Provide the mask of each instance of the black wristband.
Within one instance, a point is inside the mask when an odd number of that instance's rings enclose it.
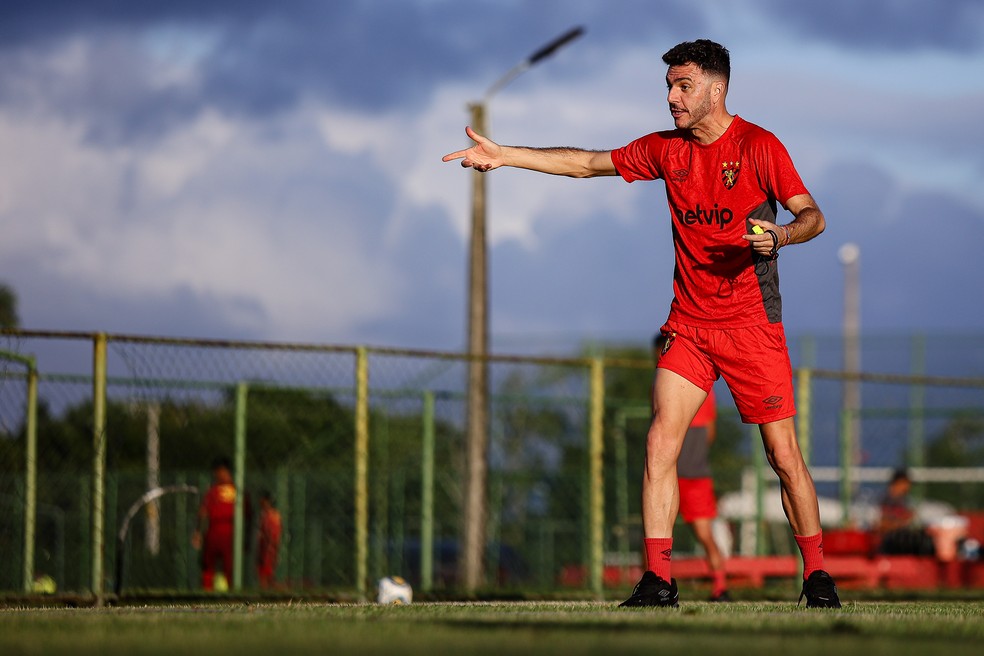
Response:
[[[776,233],[773,230],[769,229],[766,232],[772,237],[773,241],[773,246],[769,255],[770,259],[776,259],[778,255],[778,238]]]

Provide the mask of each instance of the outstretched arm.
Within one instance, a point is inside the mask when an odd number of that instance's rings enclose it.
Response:
[[[582,178],[617,174],[609,151],[594,151],[572,148],[531,148],[499,145],[466,126],[466,134],[476,143],[472,147],[443,156],[444,162],[460,159],[463,167],[485,172],[504,166],[526,169],[555,175]]]

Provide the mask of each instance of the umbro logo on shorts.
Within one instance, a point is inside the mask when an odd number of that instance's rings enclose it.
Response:
[[[774,395],[763,399],[763,403],[770,409],[778,409],[781,405],[783,398],[782,396]]]

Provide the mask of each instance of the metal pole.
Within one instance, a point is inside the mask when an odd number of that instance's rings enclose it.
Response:
[[[91,538],[91,591],[95,598],[96,606],[102,606],[104,589],[103,576],[104,542],[104,495],[106,451],[107,343],[107,337],[105,333],[97,333],[94,338],[93,359],[93,472],[91,508],[92,515],[91,520],[92,531]]]
[[[368,477],[369,455],[369,420],[368,355],[365,347],[358,347],[356,354],[356,372],[355,451],[354,455],[355,461],[354,491],[355,501],[355,517],[356,593],[365,599],[367,591],[368,555]]]
[[[764,529],[766,524],[765,515],[765,496],[766,488],[765,469],[767,465],[761,438],[761,431],[756,445],[754,437],[755,432],[749,426],[749,435],[752,439],[752,447],[755,476],[755,514],[756,518],[755,545],[755,555],[760,556],[765,555],[766,547],[764,536]]]
[[[627,450],[625,429],[627,418],[624,410],[620,409],[614,414],[613,429],[613,443],[615,451],[615,484],[615,506],[618,550],[620,557],[624,557],[629,551],[627,470]]]
[[[146,459],[147,477],[146,490],[156,490],[160,485],[160,404],[156,402],[149,402],[146,407],[147,423],[146,427],[147,437]],[[156,499],[147,504],[146,510],[147,520],[145,527],[145,545],[149,553],[156,556],[160,549],[160,501]]]
[[[603,428],[605,394],[604,381],[604,360],[600,357],[594,357],[591,362],[590,375],[590,421],[589,440],[590,502],[589,506],[590,528],[590,582],[592,592],[600,598],[603,594],[604,543],[604,492],[603,453],[604,449]]]
[[[275,486],[277,503],[282,516],[282,535],[288,536],[293,534],[293,522],[291,516],[293,505],[290,498],[289,480],[288,469],[284,464],[277,468]],[[288,541],[287,548],[288,557],[278,558],[276,580],[283,581],[293,577],[293,571],[290,567],[289,546]]]
[[[38,375],[34,360],[32,358],[28,364],[27,410],[26,425],[25,488],[23,574],[24,592],[31,592],[34,576],[35,534],[36,525],[37,471],[37,397]]]
[[[811,429],[812,378],[812,370],[806,367],[802,367],[797,370],[796,401],[797,416],[796,421],[798,440],[805,464],[809,466],[812,452]]]
[[[421,512],[420,565],[422,591],[429,592],[433,587],[433,551],[434,529],[434,478],[435,432],[434,422],[435,404],[434,393],[428,390],[423,393],[422,433]]]
[[[239,382],[236,387],[234,473],[234,483],[236,491],[234,506],[234,518],[233,527],[234,531],[233,548],[233,580],[231,584],[233,591],[241,590],[243,582],[243,562],[245,530],[244,513],[245,479],[245,463],[247,418],[248,384],[244,382]]]
[[[27,404],[25,414],[25,461],[23,553],[22,575],[23,592],[30,593],[33,589],[36,522],[37,470],[37,394],[38,376],[36,366],[36,360],[32,357],[1,349],[0,356],[25,365],[27,372]]]
[[[924,384],[912,384],[910,388],[909,439],[909,455],[906,465],[913,467],[922,467],[925,463],[925,403],[926,389]],[[926,338],[924,334],[914,335],[912,342],[912,349],[910,373],[914,376],[924,376],[926,369]],[[920,482],[913,486],[912,497],[916,499],[922,499],[925,491],[925,485]]]
[[[843,365],[844,371],[850,374],[861,372],[860,322],[860,293],[859,268],[860,250],[856,244],[848,243],[839,248],[838,256],[844,268]],[[862,442],[860,413],[861,403],[861,382],[857,379],[844,380],[842,406],[847,418],[844,435],[847,445],[850,471],[862,464]],[[853,481],[849,490],[854,491]]]
[[[850,410],[845,409],[840,412],[840,464],[841,475],[840,486],[840,496],[842,515],[842,524],[846,526],[850,523],[850,506],[853,488],[852,473],[853,468],[851,458],[853,452],[850,434],[853,417]]]

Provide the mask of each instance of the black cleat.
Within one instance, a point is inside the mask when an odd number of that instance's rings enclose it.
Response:
[[[804,582],[799,602],[806,596],[807,601],[806,608],[840,608],[841,604],[838,596],[836,584],[831,576],[824,570],[815,570]]]
[[[725,590],[711,596],[709,599],[710,602],[719,602],[724,603],[731,602],[732,600],[728,592]]]
[[[635,587],[631,596],[619,605],[619,607],[657,606],[674,607],[678,606],[678,589],[674,578],[669,583],[651,571],[646,571]]]

